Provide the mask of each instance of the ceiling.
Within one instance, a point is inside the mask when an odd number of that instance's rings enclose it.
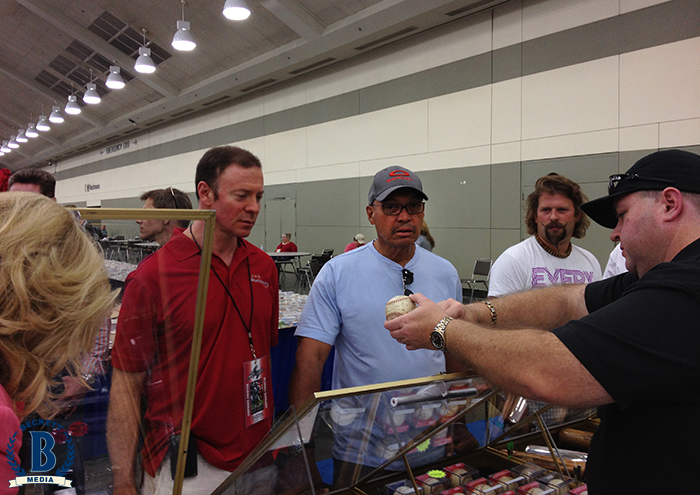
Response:
[[[502,3],[508,0],[247,0],[252,14],[246,21],[230,21],[222,15],[224,0],[186,0],[185,17],[198,44],[193,52],[179,52],[170,45],[178,20],[182,20],[182,0],[0,0],[0,141],[5,141],[30,122],[36,123],[41,112],[48,116],[53,105],[59,104],[62,114],[72,87],[83,110],[79,116],[67,116],[63,124],[51,124],[51,129],[0,158],[0,165],[14,170],[30,166],[40,166],[121,141],[124,136],[154,128],[181,118],[212,109],[273,85],[333,64]],[[143,28],[158,69],[152,74],[141,74],[132,69],[143,39]],[[92,69],[102,101],[97,105],[85,105],[81,100]],[[118,65],[127,84],[122,90],[109,90],[104,84],[110,65]]]

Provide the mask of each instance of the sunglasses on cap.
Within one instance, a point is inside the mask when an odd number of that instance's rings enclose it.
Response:
[[[644,181],[660,183],[670,186],[676,186],[676,182],[669,179],[665,179],[641,176],[637,174],[614,174],[609,177],[608,194],[610,195],[616,192],[619,185],[623,184],[626,182],[639,180]]]

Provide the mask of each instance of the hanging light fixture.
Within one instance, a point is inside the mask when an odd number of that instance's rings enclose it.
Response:
[[[139,48],[139,56],[136,61],[134,68],[137,72],[144,73],[152,73],[156,71],[156,66],[151,57],[151,49],[146,47],[146,30],[142,29],[144,41],[143,46]]]
[[[64,122],[65,119],[61,113],[60,108],[57,104],[52,107],[52,111],[50,115],[48,120],[53,123],[59,124]]]
[[[180,51],[191,51],[196,47],[196,43],[190,31],[190,23],[184,20],[185,18],[184,12],[185,0],[181,0],[182,6],[182,21],[177,20],[177,31],[174,36],[171,45],[176,49]]]
[[[45,115],[43,113],[43,104],[42,107],[42,112],[36,125],[36,130],[43,132],[49,131],[50,130],[50,126]]]
[[[29,141],[25,135],[25,133],[24,129],[20,128],[18,131],[16,138],[16,141],[19,143],[25,143]]]
[[[68,102],[64,109],[66,113],[72,115],[76,115],[80,114],[82,110],[77,102],[77,98],[74,93],[73,83],[71,83],[71,95],[68,96]]]
[[[93,105],[95,104],[99,104],[101,101],[100,95],[96,92],[96,86],[93,82],[93,72],[90,68],[90,82],[86,86],[87,90],[85,92],[83,96],[83,101],[87,104]]]
[[[125,84],[124,80],[120,74],[120,67],[111,65],[109,69],[110,73],[106,80],[106,86],[111,89],[120,89],[124,88]]]
[[[30,121],[27,126],[27,129],[25,133],[25,136],[32,139],[38,137],[38,132],[36,131],[35,124],[32,122],[33,118],[32,114],[30,112]]]
[[[8,144],[9,148],[13,149],[17,149],[20,146],[15,139],[15,137],[13,134],[8,142]]]
[[[223,15],[229,19],[234,20],[244,20],[249,17],[251,12],[248,6],[244,0],[226,0],[223,11]]]
[[[0,151],[2,151],[4,153],[9,153],[12,151],[8,146],[8,141],[3,141],[1,146],[0,147]]]

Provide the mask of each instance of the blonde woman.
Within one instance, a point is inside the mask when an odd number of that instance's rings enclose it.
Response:
[[[81,358],[90,352],[94,345],[96,333],[113,305],[116,294],[111,292],[101,255],[67,210],[42,195],[24,192],[8,192],[0,194],[0,457],[5,458],[8,439],[14,438],[13,453],[16,463],[21,442],[20,419],[34,412],[48,419],[58,412],[50,392],[54,377],[65,368],[77,379],[81,380]],[[0,462],[0,493],[15,493],[16,489],[8,489],[8,480],[15,478],[7,462]]]

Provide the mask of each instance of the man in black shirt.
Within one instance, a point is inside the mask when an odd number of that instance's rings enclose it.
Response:
[[[420,308],[385,324],[394,338],[406,344],[408,349],[431,348],[432,342],[506,391],[560,405],[575,407],[598,406],[601,423],[592,441],[586,475],[590,493],[655,493],[659,490],[682,493],[697,492],[697,467],[700,463],[700,434],[693,421],[700,404],[700,333],[697,322],[700,311],[700,156],[682,150],[665,150],[640,159],[626,174],[611,175],[607,196],[582,205],[582,209],[597,223],[613,229],[610,237],[621,244],[629,273],[587,285],[573,285],[533,291],[465,306],[449,300],[436,304],[419,294],[411,297]]]

